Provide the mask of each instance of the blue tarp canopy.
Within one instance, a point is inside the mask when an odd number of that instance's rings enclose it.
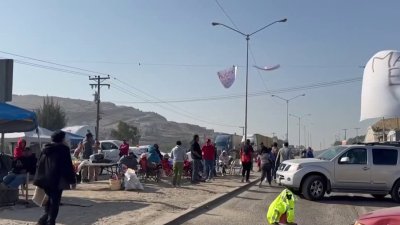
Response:
[[[0,133],[6,133],[19,132],[32,131],[38,127],[36,115],[35,113],[15,106],[5,103],[0,103]]]
[[[78,145],[79,143],[80,142],[85,138],[79,135],[67,132],[66,133],[66,138],[69,139],[71,145]]]

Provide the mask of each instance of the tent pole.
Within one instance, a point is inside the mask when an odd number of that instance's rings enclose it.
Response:
[[[36,127],[36,131],[38,138],[39,144],[39,148],[41,152],[42,149],[42,145],[40,135],[39,129],[37,128]]]
[[[4,137],[4,133],[1,133],[1,153],[3,153],[4,155],[5,151],[5,146]]]

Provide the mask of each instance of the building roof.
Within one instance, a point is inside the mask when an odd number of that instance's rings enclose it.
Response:
[[[395,130],[400,130],[400,118],[391,118],[387,119],[382,119],[378,121],[374,124],[372,126],[372,130],[375,132],[382,132],[384,128],[386,130],[384,131]]]

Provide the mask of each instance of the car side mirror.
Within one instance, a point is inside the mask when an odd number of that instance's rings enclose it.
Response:
[[[340,163],[349,163],[350,162],[350,158],[348,157],[343,157],[340,159]]]

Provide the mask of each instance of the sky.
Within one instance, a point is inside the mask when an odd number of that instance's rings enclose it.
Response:
[[[304,117],[301,121],[301,144],[307,143],[317,149],[331,145],[337,137],[344,138],[344,129],[348,129],[347,138],[355,136],[357,127],[361,135],[375,120],[360,121],[360,109],[361,81],[334,86],[299,90],[292,89],[300,86],[363,77],[363,66],[378,50],[399,49],[400,31],[397,27],[397,18],[400,2],[395,0],[379,1],[364,1],[348,0],[326,1],[255,0],[251,1],[213,0],[176,0],[116,1],[94,0],[90,1],[66,0],[46,1],[1,1],[0,28],[0,58],[15,58],[13,94],[26,94],[45,95],[92,100],[94,91],[90,89],[88,75],[110,75],[111,79],[104,82],[111,84],[111,89],[103,88],[101,92],[102,100],[158,113],[172,121],[196,124],[216,131],[241,134],[244,123],[245,97],[203,101],[195,101],[172,103],[148,103],[153,101],[182,100],[220,96],[245,95],[246,55],[246,41],[244,37],[222,26],[212,26],[210,22],[218,22],[236,28],[244,33],[251,33],[274,21],[287,18],[287,23],[277,23],[250,37],[249,74],[249,93],[263,93],[255,97],[248,97],[248,134],[258,133],[270,136],[274,133],[280,138],[284,138],[286,131],[286,103],[280,99],[271,97],[271,91],[283,98],[290,98],[303,94],[289,103],[289,113]],[[74,74],[26,65],[32,63],[70,70],[77,70],[5,54],[11,53],[93,71]],[[233,66],[238,66],[236,81],[229,89],[223,87],[217,77],[217,72]],[[297,146],[299,139],[298,119],[291,116],[289,120],[289,142]],[[277,64],[282,65],[278,70],[265,72],[255,69],[252,65],[269,66]],[[290,91],[275,93],[274,91],[283,89]]]

